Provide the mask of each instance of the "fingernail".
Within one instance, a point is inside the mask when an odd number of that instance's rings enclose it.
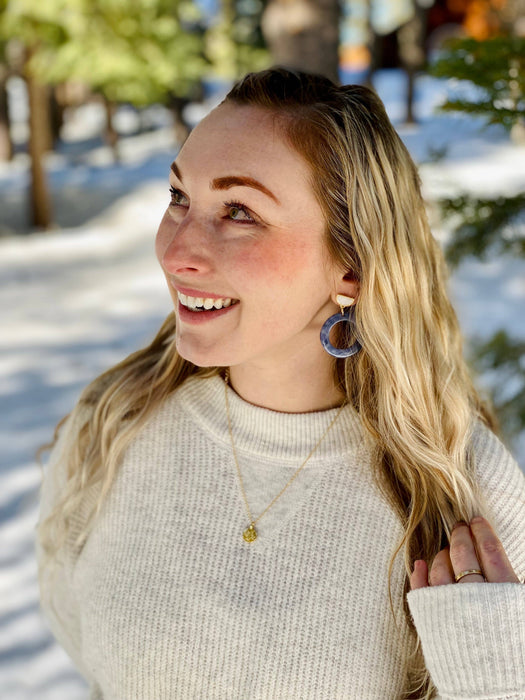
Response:
[[[462,520],[461,520],[457,522],[456,522],[453,527],[452,530],[454,530],[459,527],[465,525],[463,526],[468,526],[466,522]]]
[[[477,524],[482,523],[484,522],[484,518],[481,516],[476,516],[472,518],[470,522],[472,524]]]

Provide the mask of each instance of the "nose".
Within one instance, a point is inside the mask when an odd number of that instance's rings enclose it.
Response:
[[[209,273],[212,266],[212,260],[210,252],[210,240],[203,222],[199,222],[188,213],[181,222],[174,221],[167,210],[162,220],[158,230],[156,242],[157,254],[162,267],[168,274],[178,274],[185,273],[196,274]]]

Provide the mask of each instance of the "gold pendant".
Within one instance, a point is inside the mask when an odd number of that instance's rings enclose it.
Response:
[[[250,543],[257,539],[257,532],[253,524],[250,524],[250,526],[244,530],[243,534],[243,538],[246,542]]]

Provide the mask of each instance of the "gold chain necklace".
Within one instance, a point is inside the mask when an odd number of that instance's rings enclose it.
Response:
[[[225,395],[225,401],[229,432],[233,454],[238,476],[242,494],[250,524],[243,532],[243,539],[247,542],[251,543],[257,538],[258,534],[255,525],[268,511],[283,494],[297,477],[303,468],[318,448],[340,415],[347,402],[345,400],[319,440],[312,449],[306,458],[287,483],[264,510],[254,519],[249,506],[239,464],[235,447],[232,429],[228,395],[229,373],[227,369],[224,379]]]

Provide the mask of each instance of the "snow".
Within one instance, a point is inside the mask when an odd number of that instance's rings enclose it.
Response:
[[[72,407],[83,385],[110,366],[150,340],[172,305],[154,255],[154,236],[168,198],[167,171],[176,151],[166,113],[159,108],[149,111],[150,129],[137,134],[134,115],[123,109],[119,116],[121,129],[128,135],[121,141],[121,163],[113,164],[108,150],[99,142],[95,127],[102,118],[96,106],[88,105],[72,114],[65,145],[47,163],[60,230],[13,236],[12,232],[24,232],[28,161],[21,152],[10,166],[0,165],[0,198],[2,217],[0,228],[0,297],[0,396],[2,401],[0,471],[0,685],[9,700],[75,700],[87,697],[86,686],[61,648],[52,639],[39,613],[37,580],[33,549],[41,471],[33,456],[37,448],[51,438],[54,425]],[[446,240],[447,232],[437,221],[432,203],[435,197],[464,190],[486,194],[517,192],[525,188],[525,149],[510,142],[505,132],[496,126],[480,132],[481,123],[468,118],[433,113],[445,94],[447,84],[422,76],[417,83],[417,126],[403,126],[403,75],[395,71],[379,72],[376,85],[401,136],[420,165],[424,188],[439,239]],[[525,260],[499,258],[484,263],[470,258],[452,273],[450,289],[466,337],[487,336],[502,327],[522,337],[525,333]],[[525,467],[525,435],[513,445],[521,465]],[[195,104],[190,115],[195,122],[205,111]],[[24,134],[23,125],[17,124],[17,133]],[[24,96],[19,96],[21,116]]]

